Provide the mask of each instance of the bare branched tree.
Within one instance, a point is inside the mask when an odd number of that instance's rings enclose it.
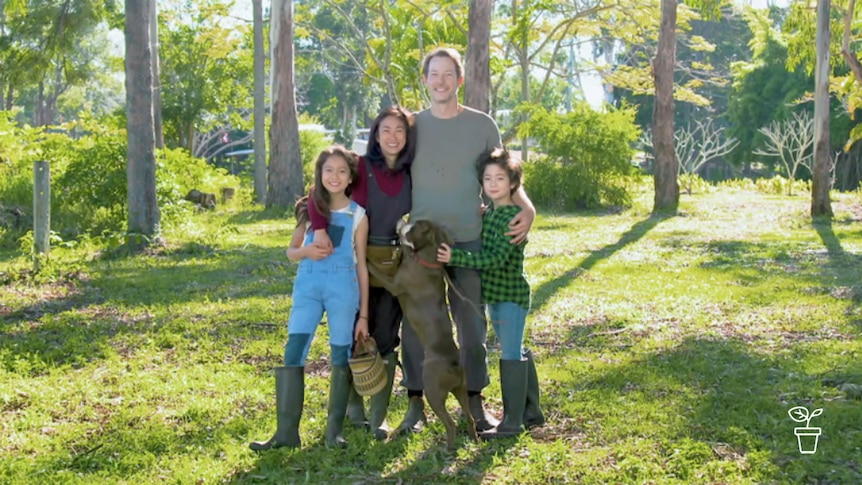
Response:
[[[677,129],[674,133],[674,147],[678,163],[678,175],[683,173],[689,176],[682,182],[687,194],[692,195],[692,181],[690,176],[695,174],[708,162],[724,156],[731,152],[739,143],[736,138],[723,138],[724,127],[718,128],[714,126],[711,119],[704,122],[698,120],[684,128]]]
[[[705,122],[698,121],[684,128],[679,128],[674,131],[674,150],[678,165],[678,171],[677,175],[687,194],[691,195],[693,187],[691,177],[687,177],[683,181],[680,175],[685,174],[690,176],[695,174],[708,162],[724,156],[733,150],[740,143],[734,138],[723,138],[724,128],[717,128],[712,123],[712,119]],[[643,131],[638,142],[647,149],[647,157],[652,158],[653,147],[651,132]]]
[[[781,121],[774,121],[769,125],[758,130],[765,137],[766,147],[754,151],[754,155],[777,157],[782,164],[790,181],[788,188],[788,195],[792,195],[792,187],[800,165],[810,169],[813,158],[814,128],[814,120],[809,112],[801,113],[793,113],[793,118]]]

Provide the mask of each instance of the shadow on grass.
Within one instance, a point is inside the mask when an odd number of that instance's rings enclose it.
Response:
[[[230,215],[226,220],[226,224],[234,224],[238,225],[249,224],[265,221],[277,221],[282,222],[293,217],[293,207],[287,208],[270,207],[266,208],[243,210]]]
[[[282,249],[247,246],[241,249],[191,257],[182,254],[151,257],[143,264],[138,260],[102,261],[91,279],[80,283],[68,296],[54,299],[45,298],[5,315],[0,326],[0,354],[6,369],[18,368],[23,365],[35,371],[44,366],[76,365],[104,358],[111,353],[129,351],[122,346],[134,346],[147,339],[161,348],[172,348],[203,332],[227,348],[233,345],[238,332],[244,335],[253,331],[249,326],[258,324],[239,312],[221,312],[218,317],[204,316],[210,320],[202,328],[191,309],[182,310],[192,321],[176,320],[171,315],[170,307],[194,303],[238,301],[249,297],[266,298],[290,295],[296,267],[285,260]],[[160,315],[153,319],[151,312]]]
[[[626,232],[620,238],[616,243],[610,244],[593,252],[574,267],[542,284],[535,288],[532,299],[531,312],[539,312],[559,290],[565,287],[582,273],[592,268],[599,262],[608,258],[626,246],[639,240],[660,222],[670,216],[662,215],[652,215],[647,218],[636,223]]]
[[[854,455],[854,437],[862,434],[862,410],[852,401],[824,397],[820,385],[821,375],[806,375],[804,363],[793,356],[760,355],[743,341],[687,338],[674,348],[653,352],[580,383],[574,382],[575,395],[568,386],[548,387],[548,407],[562,409],[568,417],[586,423],[596,423],[590,433],[600,441],[596,444],[612,447],[633,437],[657,444],[656,456],[641,457],[661,464],[666,471],[684,482],[709,480],[693,473],[709,470],[708,462],[747,463],[738,473],[757,482],[790,481],[801,483],[859,483],[862,478],[860,471],[846,466]],[[793,430],[796,425],[787,416],[788,409],[798,405],[825,409],[816,426],[822,426],[821,446],[830,452],[801,458]],[[647,477],[633,477],[637,482]]]

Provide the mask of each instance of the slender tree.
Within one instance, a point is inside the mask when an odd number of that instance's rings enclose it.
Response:
[[[254,155],[255,162],[254,169],[254,184],[257,203],[264,204],[266,199],[267,181],[265,126],[265,100],[264,93],[265,57],[262,6],[261,0],[253,0],[254,58]]]
[[[159,224],[159,211],[156,198],[155,179],[155,141],[153,111],[153,83],[150,34],[151,3],[156,0],[125,0],[125,7],[125,61],[128,152],[127,158],[128,232],[132,234],[140,234],[147,237],[130,239],[130,246],[143,246],[158,236]]]
[[[276,206],[285,207],[292,204],[302,193],[304,189],[294,82],[293,0],[274,0],[272,4],[270,36],[271,52],[271,98],[270,155],[267,206]]]
[[[653,212],[676,212],[679,202],[679,186],[677,180],[677,162],[674,149],[674,112],[673,83],[676,48],[676,18],[677,0],[661,0],[661,19],[657,53],[653,61],[653,73],[655,81],[655,101],[653,111],[653,140],[655,152],[655,171],[654,182],[655,192]]]
[[[493,0],[470,0],[468,24],[468,44],[465,65],[465,104],[482,112],[488,113],[490,109],[489,95],[491,90],[490,61],[490,39],[491,13],[493,5]]]
[[[153,87],[153,116],[154,122],[155,144],[157,148],[164,148],[164,141],[162,115],[161,100],[161,89],[159,63],[159,45],[158,24],[157,1],[150,1],[150,38],[152,55],[151,56]]]
[[[830,170],[832,162],[830,155],[830,110],[829,87],[830,59],[830,20],[829,16],[831,0],[818,0],[817,10],[816,45],[814,140],[814,167],[812,172],[811,217],[832,217],[833,213],[829,197],[830,183]]]

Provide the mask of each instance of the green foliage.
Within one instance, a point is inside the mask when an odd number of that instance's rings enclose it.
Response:
[[[105,69],[101,56],[106,54],[106,30],[101,22],[113,19],[121,3],[115,0],[61,0],[25,1],[19,0],[12,2],[0,2],[0,61],[0,84],[3,90],[12,89],[15,95],[30,94],[23,98],[16,96],[15,102],[28,108],[21,116],[37,124],[53,124],[57,119],[57,99],[72,86],[84,86]],[[100,36],[104,41],[98,42]]]
[[[229,14],[228,1],[195,2],[191,11],[188,4],[179,5],[160,11],[159,18],[161,84],[165,142],[167,146],[192,148],[195,133],[206,133],[223,126],[229,126],[235,129],[251,127],[251,121],[247,115],[253,107],[253,53],[243,35],[251,29],[251,25],[241,25],[238,32],[221,24]],[[201,155],[200,147],[194,147],[196,155]]]
[[[803,194],[809,194],[811,185],[810,180],[794,180],[791,185],[790,180],[780,175],[776,175],[771,178],[746,179],[733,179],[722,181],[716,184],[718,190],[733,189],[760,193],[766,195],[786,195],[790,193]]]
[[[640,131],[633,123],[635,111],[628,108],[610,110],[604,113],[595,112],[586,102],[574,106],[572,112],[565,114],[552,113],[539,106],[524,105],[518,109],[529,113],[529,120],[520,126],[519,136],[534,138],[545,156],[525,164],[525,184],[529,189],[530,197],[537,205],[558,210],[572,210],[578,208],[593,208],[604,204],[615,205],[629,205],[631,200],[627,187],[634,170],[630,162],[633,152],[631,145],[638,137]]]
[[[712,187],[709,182],[703,179],[697,173],[682,173],[678,175],[679,185],[684,192],[690,195],[694,193],[705,193],[710,191]]]
[[[775,121],[790,119],[797,103],[812,86],[813,79],[800,68],[788,73],[786,66],[788,55],[785,36],[774,26],[765,11],[747,10],[745,16],[753,35],[749,45],[752,55],[751,62],[738,61],[732,64],[733,80],[733,92],[729,101],[727,117],[730,122],[728,134],[741,142],[728,157],[731,162],[738,165],[758,160],[771,168],[775,162],[768,157],[754,158],[751,154],[764,144],[764,136],[757,130]]]
[[[106,233],[123,233],[127,220],[126,133],[116,118],[94,119],[86,115],[79,122],[62,126],[65,131],[45,134],[42,130],[16,127],[5,113],[0,119],[0,184],[0,198],[4,205],[15,206],[29,214],[33,198],[33,161],[46,160],[50,162],[52,227],[63,240],[71,240],[84,235],[99,236]],[[156,171],[157,195],[163,227],[178,224],[191,213],[192,205],[182,199],[192,188],[219,195],[222,187],[239,187],[240,180],[223,169],[210,166],[204,160],[192,157],[183,149],[166,149],[158,154]],[[0,245],[8,247],[22,234],[7,227],[0,234]]]
[[[809,180],[791,180],[777,174],[770,179],[762,178],[755,180],[755,187],[758,192],[770,195],[776,195],[800,193],[806,194],[810,193],[811,184]]]

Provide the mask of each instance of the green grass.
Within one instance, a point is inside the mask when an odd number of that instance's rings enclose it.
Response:
[[[537,359],[548,425],[516,439],[476,444],[459,435],[459,451],[446,453],[442,427],[435,419],[424,433],[378,444],[365,431],[349,429],[347,450],[329,452],[322,444],[328,376],[326,326],[320,327],[310,353],[301,449],[251,453],[248,441],[269,438],[275,425],[272,367],[280,365],[295,266],[283,256],[293,224],[278,214],[244,206],[201,214],[167,237],[168,245],[134,257],[90,245],[54,249],[49,267],[34,281],[22,257],[0,252],[0,481],[12,483],[645,483],[862,483],[862,403],[846,391],[848,383],[862,386],[862,202],[857,195],[834,195],[835,220],[811,225],[806,196],[783,197],[725,188],[705,194],[683,197],[678,217],[650,217],[647,193],[628,211],[539,216],[530,235],[527,270],[535,295],[526,338]],[[823,429],[816,455],[800,455],[787,410],[797,404],[825,410],[810,424]],[[492,384],[485,393],[492,410],[502,410],[496,369],[500,351],[493,344],[490,357]],[[391,406],[391,421],[398,422],[406,408],[406,394],[399,388]]]

